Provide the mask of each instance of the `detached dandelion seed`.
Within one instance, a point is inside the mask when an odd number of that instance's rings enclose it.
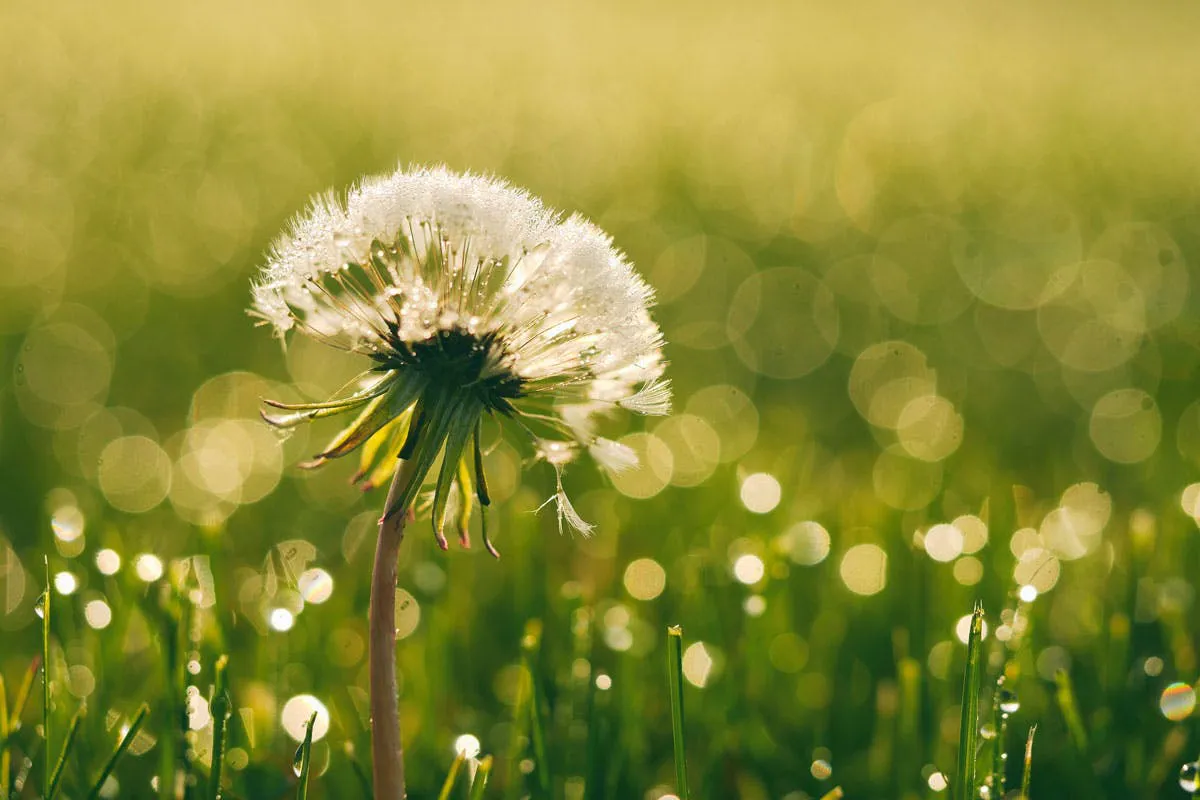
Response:
[[[391,482],[381,520],[372,593],[372,695],[377,793],[381,797],[403,797],[391,630],[397,553],[406,518],[425,478],[433,474],[432,529],[440,548],[447,548],[445,528],[453,523],[462,546],[469,547],[469,519],[478,511],[484,547],[499,556],[488,534],[485,512],[489,504],[480,428],[485,415],[528,439],[536,456],[554,470],[555,490],[550,499],[559,521],[587,535],[593,528],[575,511],[562,484],[563,467],[587,450],[604,469],[616,471],[635,464],[633,451],[595,435],[596,418],[619,409],[652,416],[669,413],[671,388],[663,378],[662,334],[648,313],[653,293],[603,231],[577,215],[564,217],[525,192],[496,179],[456,173],[439,167],[404,170],[360,182],[344,199],[321,195],[276,243],[253,291],[252,314],[271,325],[281,338],[294,330],[334,347],[367,355],[374,366],[325,402],[291,404],[269,401],[268,423],[286,429],[320,418],[354,413],[353,420],[304,466],[315,467],[358,451],[361,465],[354,479],[367,490]],[[452,494],[458,499],[454,521],[448,520]]]

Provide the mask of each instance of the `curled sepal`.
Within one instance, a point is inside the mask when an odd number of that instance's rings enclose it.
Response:
[[[413,413],[411,407],[380,430],[365,443],[360,454],[360,468],[351,481],[366,492],[387,483],[396,470],[401,447],[406,438]]]
[[[470,517],[474,509],[475,497],[467,455],[465,453],[458,459],[457,478],[457,484],[459,495],[459,506],[456,521],[460,544],[465,550],[471,547],[469,528]]]
[[[398,380],[393,372],[366,389],[341,398],[335,398],[327,401],[311,403],[285,403],[265,398],[261,401],[269,407],[291,413],[283,414],[274,414],[263,411],[259,412],[265,421],[277,428],[290,428],[309,421],[339,414],[358,408],[387,393]]]
[[[477,496],[482,507],[490,506],[490,498],[484,470],[481,443],[482,416],[476,423],[474,434],[474,461]]]
[[[483,410],[476,401],[447,394],[440,395],[434,390],[422,399],[422,408],[418,413],[417,421],[410,429],[408,439],[413,442],[412,451],[409,459],[413,462],[412,478],[404,489],[395,496],[384,511],[383,519],[387,519],[397,513],[409,508],[452,431],[456,428],[470,425]]]
[[[479,511],[481,535],[484,545],[488,552],[495,558],[500,559],[500,554],[489,538],[487,523],[488,513],[488,507],[485,505],[481,505]]]
[[[447,514],[449,494],[465,449],[482,408],[475,404],[463,406],[451,422],[446,436],[445,451],[437,482],[432,517],[435,536],[439,545],[444,550],[448,548],[443,531]]]
[[[396,384],[389,392],[371,400],[349,426],[337,434],[325,449],[317,455],[317,459],[322,460],[342,457],[365,443],[385,426],[410,408],[425,385],[425,379],[413,375],[407,380]]]

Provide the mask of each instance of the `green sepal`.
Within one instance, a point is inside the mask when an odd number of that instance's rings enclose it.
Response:
[[[476,499],[472,483],[471,475],[467,457],[465,453],[458,459],[457,476],[457,482],[460,500],[460,507],[458,512],[457,527],[461,546],[465,549],[470,547],[469,523]]]
[[[463,405],[448,429],[443,458],[437,482],[432,517],[435,536],[442,550],[447,547],[443,532],[450,490],[464,450],[482,410],[482,405],[474,402]]]
[[[409,409],[425,385],[425,379],[418,376],[411,376],[408,380],[397,383],[391,391],[372,400],[363,410],[351,425],[339,433],[317,457],[322,460],[341,457],[363,444],[386,425]]]
[[[410,460],[415,464],[411,479],[384,512],[385,519],[410,508],[423,482],[436,460],[451,431],[459,420],[470,419],[482,412],[477,402],[470,398],[464,398],[453,392],[442,393],[432,387],[422,399],[423,411],[421,417],[423,421],[416,423],[420,427]]]

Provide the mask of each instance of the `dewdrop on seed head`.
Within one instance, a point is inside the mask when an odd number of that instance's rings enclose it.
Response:
[[[586,450],[605,468],[617,472],[637,463],[630,448],[595,435],[595,417],[619,409],[658,416],[670,412],[670,389],[663,377],[662,334],[648,313],[653,293],[603,232],[579,216],[563,217],[530,195],[499,180],[436,168],[414,168],[363,180],[342,198],[321,195],[278,241],[253,290],[252,312],[283,337],[294,329],[331,346],[367,355],[375,365],[327,402],[298,404],[266,403],[279,413],[263,414],[275,427],[288,428],[323,417],[354,411],[357,417],[305,466],[314,467],[357,450],[362,454],[355,480],[368,489],[391,481],[398,459],[411,460],[416,475],[385,511],[385,516],[410,507],[424,477],[437,470],[432,515],[435,535],[444,550],[450,493],[458,493],[454,523],[463,546],[469,546],[467,523],[478,502],[485,546],[494,554],[482,512],[489,502],[480,441],[480,423],[485,415],[526,434],[537,456],[554,468],[557,489],[551,499],[559,520],[586,534],[592,530],[569,503],[561,478],[564,466]]]

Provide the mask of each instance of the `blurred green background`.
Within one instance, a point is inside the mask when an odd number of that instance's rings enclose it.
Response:
[[[260,396],[323,398],[355,370],[338,354],[297,339],[285,350],[246,315],[249,283],[270,241],[312,193],[408,162],[499,173],[560,208],[582,211],[608,230],[656,288],[678,403],[669,419],[616,421],[609,433],[639,450],[643,466],[610,482],[586,464],[567,472],[567,488],[598,531],[590,540],[558,533],[551,514],[531,513],[552,490],[553,474],[512,442],[489,455],[502,561],[476,550],[441,554],[420,524],[403,547],[400,667],[412,798],[433,797],[464,734],[498,759],[489,797],[662,798],[673,790],[664,628],[684,625],[688,749],[695,797],[802,800],[842,787],[850,798],[937,796],[956,754],[965,616],[976,598],[988,609],[988,682],[1004,669],[1021,702],[1007,733],[1014,786],[1026,730],[1037,722],[1033,796],[1182,797],[1177,770],[1200,750],[1194,723],[1196,518],[1200,511],[1200,291],[1197,5],[1193,3],[634,3],[213,3],[3,4],[0,19],[0,670],[12,694],[41,643],[36,606],[46,553],[55,585],[54,701],[58,735],[79,703],[90,707],[64,789],[75,798],[114,745],[117,725],[148,700],[152,718],[106,796],[149,797],[186,695],[190,776],[207,775],[213,660],[229,653],[233,703],[228,797],[291,796],[291,754],[314,695],[328,712],[313,796],[352,797],[360,790],[345,743],[365,754],[365,625],[373,521],[382,498],[350,487],[351,463],[300,474],[324,429],[281,440],[256,418]],[[531,660],[548,753],[534,762],[521,643],[528,620],[542,620],[540,647]],[[1086,736],[1072,738],[1054,692],[1059,670],[1072,676]],[[15,744],[14,771],[41,758],[33,702]],[[173,618],[183,626],[175,676],[167,644]]]

